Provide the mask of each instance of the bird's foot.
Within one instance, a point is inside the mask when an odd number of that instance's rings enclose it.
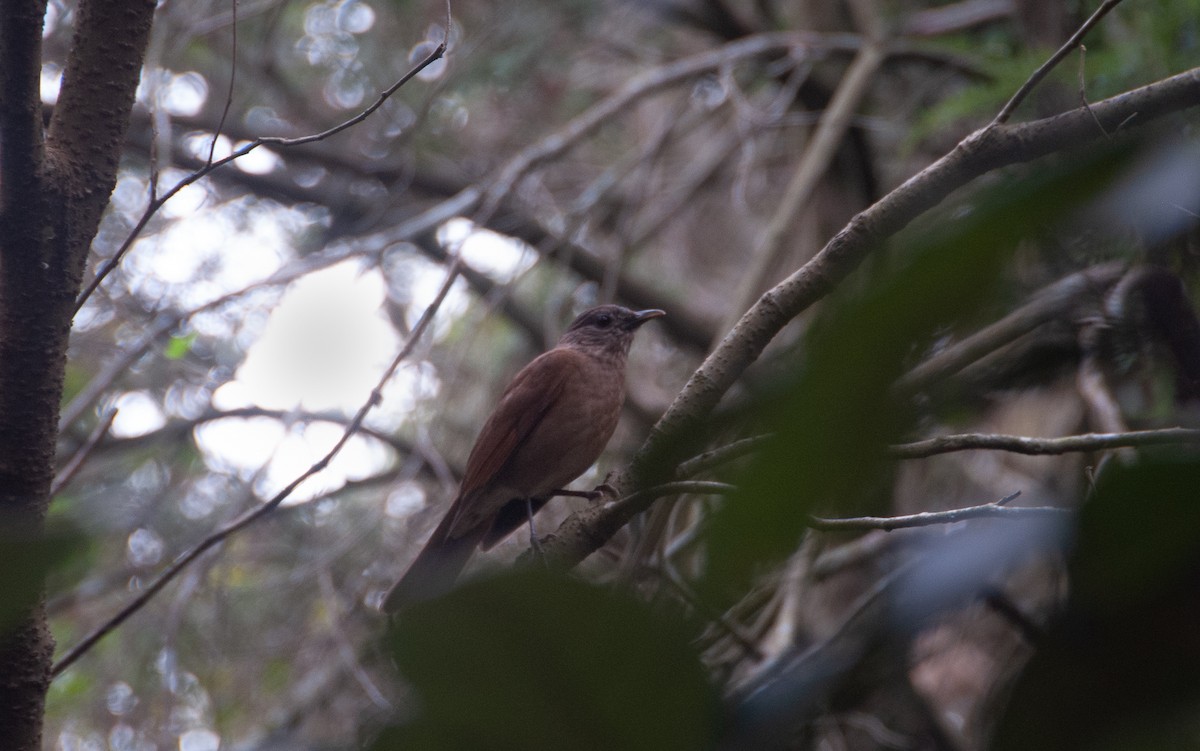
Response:
[[[591,492],[593,496],[592,500],[596,500],[607,496],[611,500],[616,500],[620,497],[617,489],[612,485],[608,483],[606,477],[606,481],[597,486]]]

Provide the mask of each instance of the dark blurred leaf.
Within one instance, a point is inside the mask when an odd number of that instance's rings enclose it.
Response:
[[[411,723],[387,730],[372,749],[488,749],[494,751],[509,749],[612,749],[697,750],[714,745],[719,704],[683,629],[651,614],[644,605],[623,595],[538,571],[526,571],[466,585],[445,598],[416,606],[402,616],[389,636],[396,661],[418,696],[418,715]]]
[[[0,529],[0,635],[12,625],[13,620],[29,609],[41,596],[46,574],[69,558],[81,546],[82,536],[62,525],[56,525],[54,530],[40,534],[22,534],[17,528]]]
[[[867,498],[879,488],[889,467],[884,447],[898,439],[910,421],[906,402],[895,399],[889,388],[901,374],[907,357],[939,329],[966,318],[989,301],[1001,276],[1002,265],[1017,242],[1064,218],[1108,185],[1128,159],[1128,153],[1112,151],[987,190],[965,216],[947,219],[921,233],[909,233],[908,243],[893,250],[891,267],[879,270],[860,293],[832,298],[806,340],[801,373],[761,400],[762,419],[774,436],[739,480],[742,491],[721,508],[711,528],[709,582],[714,592],[737,591],[759,562],[777,560],[795,548],[808,514],[818,507],[824,512],[860,512]]]
[[[1015,687],[1012,702],[998,734],[996,749],[1167,749],[1200,747],[1200,506],[1200,464],[1194,462],[1118,468],[1104,475],[1096,495],[1083,510],[1077,549],[1071,564],[1072,595],[1066,612]]]

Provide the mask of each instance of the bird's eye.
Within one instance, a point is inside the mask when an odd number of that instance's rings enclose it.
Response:
[[[613,320],[612,316],[608,314],[600,314],[595,320],[596,325],[601,328],[607,328],[612,324]]]

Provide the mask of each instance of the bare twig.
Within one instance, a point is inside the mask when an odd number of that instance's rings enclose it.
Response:
[[[919,364],[897,381],[895,389],[902,394],[918,391],[945,377],[950,375],[1045,323],[1063,319],[1092,297],[1098,303],[1110,287],[1120,279],[1127,266],[1122,262],[1109,262],[1071,274],[1041,289],[1032,296],[1029,302],[983,329],[935,354]]]
[[[924,36],[935,36],[954,33],[978,26],[1003,20],[1012,16],[1016,8],[1016,3],[1012,0],[962,0],[950,4],[923,9],[912,13],[905,19],[902,28],[903,35]]]
[[[906,531],[887,532],[880,530],[870,531],[845,543],[822,552],[812,564],[812,576],[818,580],[830,577],[846,569],[874,559],[889,551],[898,544],[913,539],[921,539],[920,535],[931,534],[928,530],[915,529]]]
[[[168,191],[151,202],[116,252],[101,268],[77,298],[76,312],[83,306],[94,291],[119,264],[134,242],[165,203],[187,187],[219,168],[242,157],[259,147],[265,145],[292,147],[323,140],[354,126],[366,119],[384,104],[392,95],[424,69],[443,56],[449,42],[450,24],[450,4],[447,0],[445,34],[442,42],[391,86],[384,90],[373,103],[349,119],[320,133],[294,138],[264,136],[256,138],[227,156],[215,161],[209,161],[205,166],[182,179]]]
[[[1013,435],[993,434],[964,434],[941,436],[926,440],[892,446],[888,451],[891,456],[898,459],[913,459],[966,450],[999,450],[1028,455],[1052,455],[1076,452],[1104,451],[1118,448],[1190,443],[1200,443],[1200,430],[1175,428],[1126,432],[1094,433],[1056,438],[1037,438]]]
[[[1099,315],[1080,329],[1078,338],[1082,355],[1078,367],[1076,379],[1077,389],[1085,404],[1090,424],[1103,432],[1116,434],[1129,432],[1117,399],[1110,387],[1104,370],[1101,343],[1108,329],[1108,322]],[[1116,448],[1116,455],[1124,462],[1132,461],[1135,455],[1131,448]]]
[[[667,496],[686,494],[715,495],[727,495],[736,491],[736,487],[727,483],[712,481],[681,480],[665,483],[640,491],[613,502],[615,506],[641,504],[648,496],[655,499]]]
[[[788,50],[832,50],[857,51],[861,45],[861,38],[851,34],[823,34],[812,32],[775,32],[746,37],[716,49],[671,62],[635,76],[610,95],[589,108],[563,126],[522,150],[500,168],[495,178],[483,184],[471,184],[456,194],[407,221],[381,234],[382,242],[398,242],[434,228],[451,218],[468,213],[483,204],[485,214],[494,209],[509,194],[516,183],[537,166],[564,153],[598,128],[642,99],[657,93],[668,87],[738,61],[756,58]]]
[[[743,628],[725,614],[713,608],[696,594],[669,566],[651,569],[659,575],[660,579],[673,589],[681,599],[707,619],[713,629],[727,635],[750,659],[761,660],[763,656],[753,637],[745,633]]]
[[[347,630],[343,622],[342,601],[328,568],[322,568],[317,577],[324,602],[323,610],[329,635],[346,669],[374,705],[378,708],[389,712],[394,710],[394,705],[382,692],[364,668],[357,651],[348,638]]]
[[[272,512],[304,482],[325,469],[359,429],[370,410],[382,402],[382,390],[403,361],[409,356],[443,302],[457,277],[458,265],[453,263],[436,297],[425,310],[401,349],[386,369],[335,445],[320,459],[294,479],[268,501],[232,520],[213,532],[179,558],[153,581],[132,601],[64,654],[52,668],[51,676],[58,676],[104,637],[144,606],[165,586],[208,550]]]
[[[1107,132],[1091,110],[1091,106],[1086,94],[1086,59],[1087,47],[1081,43],[1079,46],[1080,53],[1079,76],[1079,96],[1081,104],[1088,112],[1092,114],[1097,126],[1103,132],[1105,136],[1111,138],[1111,135]]]
[[[231,34],[230,76],[226,94],[226,98],[220,118],[211,140],[206,166],[211,166],[214,158],[217,143],[220,138],[233,102],[233,98],[235,87],[238,52],[238,40],[237,36],[238,20],[238,0],[230,0],[231,8],[231,21],[230,26]]]
[[[62,411],[59,423],[59,431],[63,432],[103,395],[116,379],[126,371],[131,364],[159,339],[181,324],[197,315],[217,309],[233,301],[259,290],[285,285],[309,273],[355,257],[356,254],[324,254],[300,259],[272,276],[216,298],[185,312],[162,317],[150,327],[136,342],[120,352],[76,394]]]
[[[107,441],[100,449],[105,452],[134,449],[150,445],[160,445],[188,435],[199,426],[222,420],[233,419],[267,418],[291,424],[327,423],[347,427],[353,420],[336,411],[324,412],[314,412],[272,409],[251,406],[220,410],[211,408],[194,417],[171,420],[157,430],[141,435]],[[401,437],[365,426],[360,426],[357,432],[390,447],[399,453],[417,454],[423,462],[432,464],[433,458],[427,457],[421,447]]]
[[[53,497],[65,488],[84,465],[94,449],[110,428],[117,414],[117,408],[111,408],[103,415],[85,441],[74,454],[64,467],[57,473],[52,483],[49,495]]]
[[[813,529],[830,532],[881,530],[887,531],[954,523],[970,519],[988,518],[1023,519],[1058,518],[1073,512],[1069,509],[1043,506],[1015,507],[1005,505],[1008,498],[994,502],[963,508],[890,517],[827,518],[811,517],[808,524]]]
[[[771,434],[765,434],[741,439],[726,445],[709,450],[678,465],[674,474],[680,478],[689,478],[718,466],[750,454],[771,438]]]
[[[703,435],[707,418],[727,391],[787,323],[825,295],[860,264],[880,243],[974,178],[1006,165],[1031,161],[1069,146],[1081,146],[1099,137],[1091,117],[1080,109],[1026,124],[983,128],[965,139],[946,155],[852,219],[812,260],[759,299],[700,366],[653,429],[625,472],[613,481],[622,490],[653,485],[671,467],[675,466],[690,446],[682,437]],[[1136,112],[1138,124],[1147,124],[1161,117],[1200,104],[1200,67],[1096,103],[1092,109],[1101,122],[1123,122]],[[604,543],[634,515],[650,505],[652,497],[643,502],[593,508],[572,515],[560,527],[556,539],[545,545],[547,553],[564,562],[576,564]]]
[[[1122,0],[1105,0],[1098,8],[1054,54],[1033,73],[999,112],[989,127],[993,127],[1006,123],[1014,111],[1045,76],[1080,43],[1082,39],[1105,15],[1119,4]]]
[[[858,36],[846,34],[819,34],[808,32],[780,32],[743,38],[712,51],[702,53],[667,64],[635,76],[610,96],[582,113],[553,134],[524,149],[506,165],[482,197],[485,205],[501,201],[527,172],[540,164],[563,153],[587,135],[638,100],[676,83],[742,59],[755,58],[780,49],[810,48],[815,49],[858,49],[862,43]]]
[[[639,491],[606,504],[599,504],[586,508],[575,516],[585,516],[599,520],[605,518],[605,510],[635,507],[643,508],[654,500],[667,496],[685,494],[728,495],[736,490],[735,486],[726,483],[709,481],[677,481],[665,483]],[[595,535],[600,531],[603,535],[603,540],[598,536],[593,537],[590,542],[597,548],[611,537],[620,528],[621,524],[609,529],[568,529],[564,523],[555,533],[540,539],[544,556],[539,556],[538,561],[553,561],[561,564],[572,565],[578,562],[570,558],[560,557],[552,553],[549,543],[566,533]],[[574,540],[566,543],[559,542],[554,548],[571,550],[584,541]],[[527,550],[518,560],[532,559],[532,550]]]
[[[744,310],[750,306],[763,287],[769,283],[768,275],[776,264],[787,232],[807,204],[818,183],[831,162],[858,106],[874,78],[875,73],[886,56],[882,41],[870,40],[861,47],[842,80],[829,105],[821,116],[818,126],[769,222],[756,243],[751,267],[743,277],[728,311],[729,317],[722,326],[722,331],[733,327]]]

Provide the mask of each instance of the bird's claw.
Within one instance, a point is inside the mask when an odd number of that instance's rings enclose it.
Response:
[[[594,501],[607,496],[610,500],[615,500],[620,496],[615,487],[608,483],[606,477],[606,481],[595,487],[590,493],[590,500]]]

